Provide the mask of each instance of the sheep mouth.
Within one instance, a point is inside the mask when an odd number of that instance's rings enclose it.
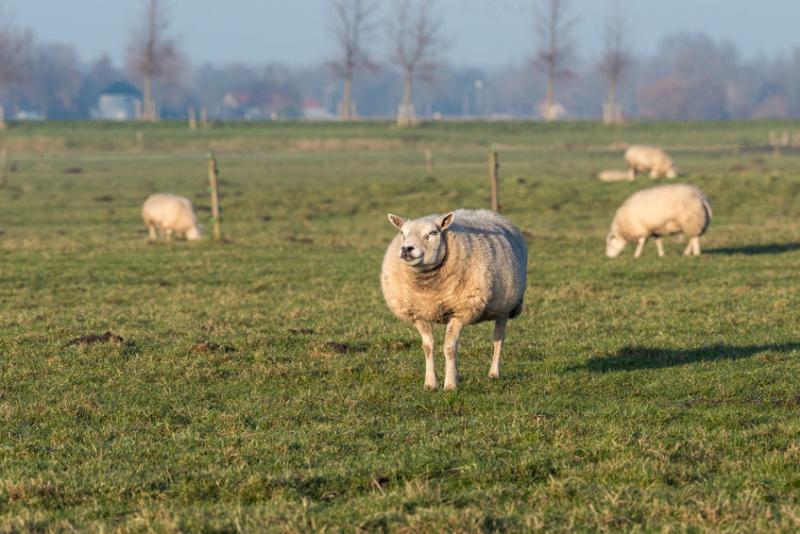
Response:
[[[413,267],[417,266],[421,264],[423,260],[423,256],[413,256],[409,254],[405,255],[401,254],[401,258],[406,265]]]

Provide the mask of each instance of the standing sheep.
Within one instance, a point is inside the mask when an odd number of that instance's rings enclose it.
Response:
[[[390,310],[400,319],[414,324],[421,335],[426,364],[424,387],[435,390],[437,383],[433,357],[434,347],[432,322],[447,324],[444,343],[445,369],[444,389],[455,389],[458,381],[457,354],[459,337],[463,326],[484,321],[495,320],[493,357],[489,377],[499,377],[500,357],[507,321],[521,314],[526,282],[527,248],[521,233],[507,220],[494,212],[483,210],[458,210],[442,216],[433,215],[410,221],[389,213],[389,220],[400,232],[389,245],[382,264],[381,282],[384,298]]]
[[[711,222],[712,214],[711,206],[703,192],[696,187],[685,184],[670,184],[645,189],[631,195],[616,212],[606,242],[606,254],[610,257],[617,257],[629,241],[638,241],[634,257],[639,258],[648,237],[654,236],[659,257],[665,256],[661,236],[683,233],[689,238],[689,242],[683,254],[700,256],[699,236],[705,232]]]
[[[173,234],[183,235],[189,240],[198,240],[202,236],[190,199],[173,194],[157,193],[147,198],[142,207],[142,215],[145,225],[148,229],[150,240],[156,240],[159,234],[163,233],[166,241],[170,241]]]
[[[653,146],[637,145],[633,145],[626,150],[624,157],[629,169],[629,176],[632,181],[635,177],[637,171],[650,172],[650,177],[654,179],[663,176],[671,179],[677,176],[676,170],[670,157],[661,149]]]

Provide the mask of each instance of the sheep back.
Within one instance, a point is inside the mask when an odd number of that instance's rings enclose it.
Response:
[[[383,263],[381,281],[384,297],[390,310],[401,320],[413,322],[418,320],[445,323],[454,317],[467,324],[507,317],[515,317],[521,313],[523,297],[526,285],[527,249],[523,236],[508,220],[489,210],[456,210],[454,214],[453,222],[444,234],[447,251],[445,258],[439,266],[429,271],[419,271],[404,264],[400,258],[401,236],[396,236],[387,249]]]
[[[190,230],[197,227],[197,221],[191,201],[187,197],[165,193],[156,193],[147,198],[142,207],[142,216],[146,225],[152,224],[161,228],[173,230],[178,233],[185,234]]]
[[[712,214],[710,205],[703,192],[697,187],[686,184],[669,184],[644,189],[630,196],[617,211],[612,223],[612,231],[630,241],[641,237],[669,235],[681,232],[690,237],[702,235],[710,223]]]
[[[638,170],[647,171],[652,171],[659,175],[664,175],[673,168],[673,162],[666,152],[660,148],[651,146],[639,145],[635,145],[630,147],[626,150],[624,158],[628,165]]]

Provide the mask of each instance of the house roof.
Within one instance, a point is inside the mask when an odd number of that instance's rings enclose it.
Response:
[[[132,96],[141,98],[142,94],[136,87],[129,83],[124,81],[116,81],[104,89],[101,94],[106,95],[117,95]]]

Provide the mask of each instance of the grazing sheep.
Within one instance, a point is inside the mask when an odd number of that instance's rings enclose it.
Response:
[[[700,256],[699,236],[705,232],[711,222],[712,214],[711,207],[703,192],[696,187],[685,184],[670,184],[645,189],[631,195],[616,212],[606,242],[606,254],[610,257],[617,257],[629,241],[638,241],[634,257],[639,258],[648,237],[654,236],[659,257],[665,256],[661,236],[683,233],[689,238],[689,242],[683,254]]]
[[[597,176],[600,181],[608,182],[627,181],[625,180],[631,181],[634,179],[628,171],[615,169],[601,171]]]
[[[624,157],[629,167],[629,179],[634,180],[637,171],[650,172],[650,177],[654,179],[663,176],[670,178],[676,178],[677,172],[670,157],[661,149],[656,147],[641,145],[633,145],[626,150]]]
[[[157,240],[158,234],[163,233],[166,241],[170,241],[173,234],[183,235],[189,240],[198,240],[202,235],[190,200],[184,197],[172,194],[158,193],[147,198],[142,207],[142,215],[144,222],[148,229],[150,240]]]
[[[433,357],[434,345],[432,322],[447,324],[444,343],[445,369],[444,389],[455,389],[458,381],[457,354],[459,336],[464,325],[495,320],[493,357],[489,377],[499,377],[500,357],[507,321],[521,314],[526,283],[527,249],[523,236],[509,221],[494,212],[483,210],[458,210],[442,216],[433,215],[410,221],[389,213],[389,220],[400,232],[389,245],[384,258],[381,276],[383,295],[390,310],[400,319],[414,324],[421,335],[426,365],[424,386],[435,390],[437,383]]]

